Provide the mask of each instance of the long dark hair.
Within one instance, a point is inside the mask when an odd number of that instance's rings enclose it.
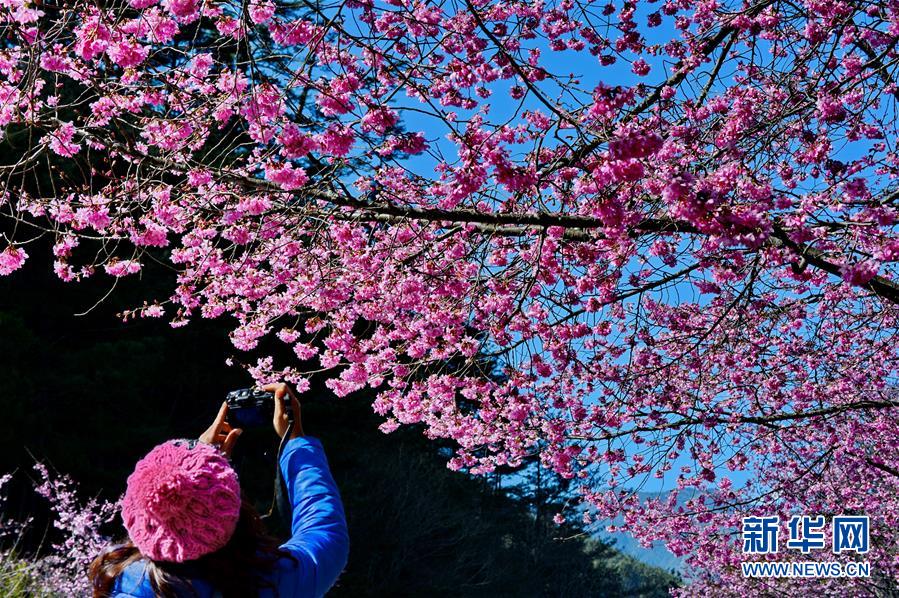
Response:
[[[88,574],[92,584],[94,598],[105,598],[111,595],[116,578],[131,564],[142,559],[146,559],[146,573],[155,595],[164,598],[176,598],[178,592],[191,591],[188,579],[199,578],[209,583],[226,598],[240,598],[257,595],[259,590],[265,588],[276,589],[270,582],[265,580],[264,574],[273,570],[281,557],[294,559],[289,553],[279,548],[276,540],[268,534],[258,513],[249,501],[243,498],[238,522],[234,533],[226,545],[219,550],[194,560],[182,563],[154,561],[145,558],[134,544],[129,542],[104,552],[94,559],[89,568]]]

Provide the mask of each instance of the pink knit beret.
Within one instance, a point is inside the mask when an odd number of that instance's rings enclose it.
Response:
[[[224,547],[234,532],[239,517],[241,501],[237,475],[224,455],[210,445],[194,441],[172,440],[157,446],[138,462],[133,473],[128,478],[126,492],[122,502],[122,517],[131,540],[144,556],[157,561],[182,562],[195,559]]]

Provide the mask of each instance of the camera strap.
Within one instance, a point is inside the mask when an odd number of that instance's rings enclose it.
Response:
[[[291,528],[292,514],[290,509],[286,486],[281,472],[280,461],[283,450],[292,429],[292,425],[283,435],[280,440],[275,462],[275,470],[273,494],[272,502],[268,511],[262,518],[267,520],[277,511],[281,523],[288,531]]]

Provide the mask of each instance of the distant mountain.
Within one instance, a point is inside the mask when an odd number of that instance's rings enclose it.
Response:
[[[675,556],[667,550],[662,542],[654,542],[651,548],[644,548],[630,534],[601,532],[596,534],[597,538],[607,542],[612,542],[615,549],[645,564],[671,572],[680,573],[683,567],[683,559]]]

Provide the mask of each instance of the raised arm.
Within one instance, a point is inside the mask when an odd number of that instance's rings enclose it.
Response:
[[[347,562],[349,541],[345,516],[337,488],[329,469],[321,443],[318,439],[310,437],[299,437],[291,440],[286,445],[280,461],[283,476],[287,483],[288,495],[292,507],[291,538],[282,546],[300,560],[299,596],[321,596],[332,586]]]
[[[281,473],[285,482],[292,511],[291,524],[291,538],[281,546],[297,558],[298,564],[283,567],[278,585],[280,597],[318,597],[324,595],[334,583],[347,562],[349,543],[345,514],[336,484],[330,472],[321,442],[316,438],[305,436],[302,427],[299,402],[286,385],[278,384],[264,388],[275,393],[276,405],[274,426],[278,435],[289,434],[290,438],[285,445],[280,460]],[[291,402],[294,418],[292,430],[282,405],[288,398]]]

